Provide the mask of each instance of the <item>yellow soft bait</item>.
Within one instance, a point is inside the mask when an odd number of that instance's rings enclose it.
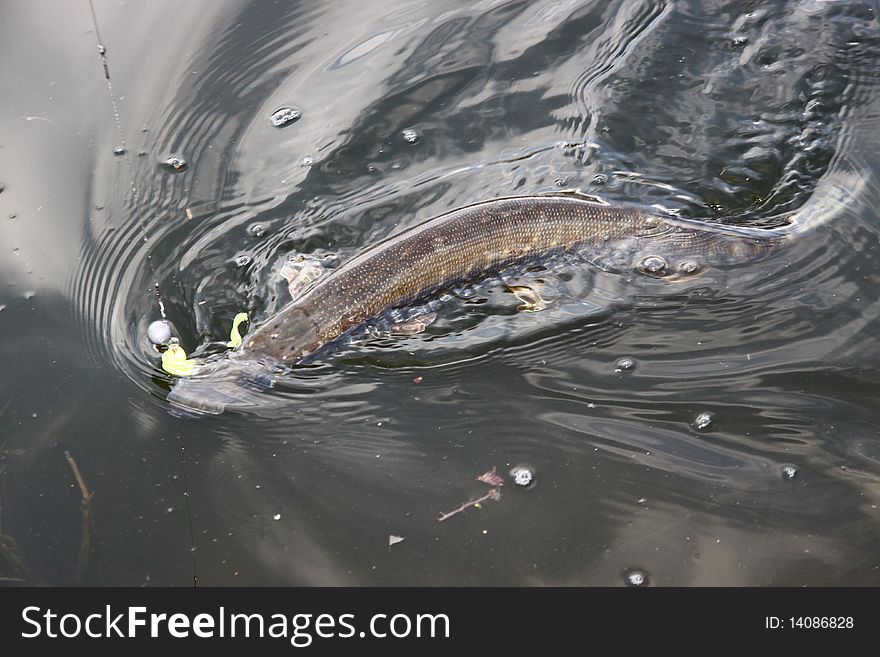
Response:
[[[193,360],[188,359],[184,349],[178,344],[170,344],[166,350],[162,353],[162,368],[167,372],[175,376],[189,376],[192,374],[195,364]]]
[[[242,337],[239,331],[239,326],[244,322],[248,321],[248,314],[243,312],[237,314],[234,318],[230,336],[230,340],[227,344],[228,347],[235,349],[242,344]]]
[[[168,345],[165,351],[163,352],[161,361],[163,370],[172,375],[177,376],[188,376],[192,375],[196,361],[187,358],[187,355],[183,348],[175,341]],[[229,341],[226,346],[234,349],[241,345],[243,340],[239,330],[240,325],[244,322],[248,321],[248,317],[247,313],[239,313],[234,317]]]

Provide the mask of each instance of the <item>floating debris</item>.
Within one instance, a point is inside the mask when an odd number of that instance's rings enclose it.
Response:
[[[497,501],[501,498],[500,492],[497,488],[493,488],[485,495],[477,499],[464,503],[452,511],[443,514],[437,519],[440,523],[455,515],[471,507],[479,508],[481,503],[491,499]]]
[[[417,376],[413,378],[413,383],[418,384],[422,383],[424,379],[425,378],[421,376]]]
[[[91,541],[92,525],[91,503],[94,493],[88,489],[77,463],[69,451],[65,449],[64,456],[68,462],[81,493],[80,513],[81,517],[81,536],[76,575],[76,583],[80,583],[84,578],[88,568],[92,545]]]
[[[266,232],[266,228],[261,224],[257,223],[252,225],[248,228],[248,232],[252,237],[260,238],[264,236]]]
[[[295,122],[302,117],[302,113],[299,109],[292,107],[283,107],[273,112],[270,118],[271,124],[275,127],[283,127]]]
[[[504,482],[503,478],[496,473],[496,467],[493,466],[491,470],[477,477],[477,480],[487,484],[494,487],[502,486]]]
[[[125,148],[123,147],[117,147],[112,150],[114,156],[124,156],[127,152]]]
[[[171,170],[175,172],[180,172],[186,169],[188,165],[187,161],[183,158],[175,155],[171,155],[161,164],[166,168]]]
[[[405,540],[405,538],[401,536],[393,535],[389,535],[388,543],[389,547],[390,547]]]
[[[414,144],[418,142],[421,136],[413,129],[406,129],[401,132],[403,140],[410,144]]]

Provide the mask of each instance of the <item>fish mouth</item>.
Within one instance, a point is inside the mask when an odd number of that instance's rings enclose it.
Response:
[[[275,386],[275,366],[269,363],[254,361],[234,360],[227,357],[199,362],[193,375],[177,379],[167,398],[170,414],[180,417],[198,417],[206,415],[219,415],[227,411],[253,412],[258,409],[266,406],[267,400],[265,393]]]

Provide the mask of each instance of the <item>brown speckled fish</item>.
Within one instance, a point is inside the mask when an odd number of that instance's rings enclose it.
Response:
[[[204,376],[180,380],[169,398],[174,403],[207,412],[221,412],[228,403],[239,400],[214,388],[211,379],[217,369],[236,370],[236,364],[260,362],[268,367],[294,365],[331,347],[341,336],[390,309],[416,303],[449,286],[477,279],[519,263],[544,259],[575,248],[587,258],[624,267],[638,267],[655,275],[678,277],[693,275],[711,265],[746,262],[760,257],[810,226],[800,224],[769,230],[718,226],[680,218],[652,207],[609,201],[577,193],[508,197],[470,205],[433,218],[371,246],[312,285],[306,292],[248,334],[240,348],[204,370]]]
[[[632,204],[611,204],[595,197],[571,194],[561,195],[508,197],[471,205],[434,218],[372,246],[330,274],[246,337],[240,353],[265,355],[282,362],[294,363],[383,311],[418,301],[445,287],[476,279],[523,261],[544,259],[575,246],[589,254],[591,247],[604,258],[625,261],[655,255],[658,261],[645,263],[661,270],[672,267],[683,274],[694,273],[708,262],[748,260],[760,254],[783,237],[768,231],[732,230],[677,218],[649,207]]]

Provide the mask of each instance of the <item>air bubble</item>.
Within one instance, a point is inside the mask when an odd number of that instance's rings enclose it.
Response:
[[[302,112],[298,109],[291,107],[282,107],[274,112],[271,116],[270,119],[271,124],[275,127],[283,127],[296,121],[302,116]]]
[[[799,472],[797,468],[792,465],[788,464],[783,466],[781,470],[783,478],[790,480],[796,478]]]
[[[642,260],[639,267],[645,272],[649,274],[662,274],[667,267],[667,263],[665,259],[659,256],[648,256]]]
[[[127,152],[125,148],[123,147],[117,147],[112,150],[114,156],[124,156]]]
[[[406,129],[401,132],[403,140],[410,144],[414,144],[418,142],[421,136],[413,129]]]
[[[679,264],[679,271],[684,274],[692,274],[696,273],[699,269],[698,263],[691,261],[685,261]]]
[[[635,587],[639,587],[646,586],[649,581],[647,572],[640,569],[634,569],[624,572],[624,578],[627,585]]]
[[[248,266],[254,259],[250,256],[245,254],[241,254],[235,257],[235,262],[236,266],[240,268]]]
[[[517,486],[524,487],[530,487],[534,485],[535,481],[535,472],[533,468],[529,466],[522,465],[520,466],[516,466],[510,470],[510,475]]]
[[[693,419],[692,426],[696,429],[702,431],[709,429],[713,423],[714,419],[711,413],[705,412],[701,412]]]
[[[266,228],[261,224],[252,224],[248,229],[249,234],[254,237],[259,238],[263,237],[266,232]]]
[[[175,155],[170,156],[162,163],[164,167],[172,170],[176,172],[184,171],[188,165],[187,161],[183,158]]]
[[[637,366],[637,362],[631,357],[622,357],[616,361],[614,371],[619,373],[622,372],[626,372],[634,370]]]

